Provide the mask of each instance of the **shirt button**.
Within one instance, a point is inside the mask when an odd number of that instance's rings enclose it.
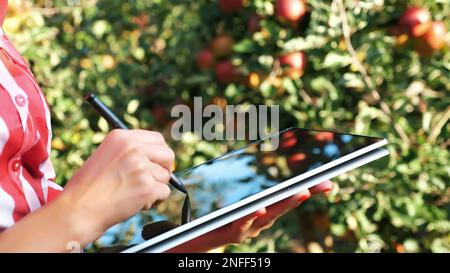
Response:
[[[20,160],[18,159],[17,159],[13,161],[11,167],[14,172],[15,172],[19,171],[21,164]]]
[[[15,100],[18,105],[22,107],[25,106],[26,102],[26,100],[24,96],[22,95],[17,95],[16,97],[15,95]]]

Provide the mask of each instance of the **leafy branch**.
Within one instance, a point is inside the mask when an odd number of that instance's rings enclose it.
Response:
[[[369,90],[372,97],[375,101],[379,103],[381,109],[387,116],[402,140],[405,143],[409,146],[411,142],[409,138],[406,133],[400,125],[393,120],[392,116],[392,112],[389,106],[385,102],[381,100],[381,96],[375,85],[373,81],[369,75],[367,70],[359,59],[355,50],[352,44],[351,39],[352,31],[348,23],[348,18],[345,6],[342,0],[334,0],[334,4],[338,4],[340,12],[340,17],[342,24],[342,29],[344,40],[347,50],[351,57],[352,62],[357,68],[359,72],[363,77],[364,82],[366,86]]]

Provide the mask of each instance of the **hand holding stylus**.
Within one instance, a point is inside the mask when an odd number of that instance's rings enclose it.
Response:
[[[89,93],[85,98],[88,103],[109,123],[111,127],[115,129],[128,130],[128,128],[101,100],[92,93]],[[191,221],[191,212],[190,199],[188,193],[183,184],[173,173],[170,173],[170,178],[169,182],[172,186],[186,195],[184,203],[182,209],[181,223],[183,224],[187,223]],[[159,151],[155,151],[156,154]]]
[[[86,97],[86,99],[103,118],[105,118],[108,123],[115,129],[119,129],[128,130],[128,127],[98,98],[93,93],[89,93]],[[183,193],[188,194],[182,182],[172,173],[170,179],[170,184]]]
[[[174,160],[174,153],[168,146],[160,133],[142,130],[112,130],[105,138],[98,148],[70,180],[60,198],[56,200],[61,207],[67,208],[65,216],[72,220],[80,234],[73,238],[79,238],[81,244],[92,242],[110,227],[129,218],[143,209],[149,209],[157,203],[168,198],[171,191],[169,185],[170,175]]]

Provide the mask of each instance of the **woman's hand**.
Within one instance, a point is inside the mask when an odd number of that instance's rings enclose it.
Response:
[[[79,229],[87,236],[83,236],[82,245],[94,240],[110,227],[115,224],[127,219],[142,209],[150,209],[156,202],[164,200],[171,194],[168,184],[174,160],[174,153],[167,145],[160,133],[141,130],[113,130],[105,139],[99,147],[72,178],[59,198],[62,203],[71,210],[71,214],[75,217],[74,222],[86,224]]]
[[[258,236],[260,232],[269,228],[274,224],[276,220],[289,211],[295,208],[310,197],[313,194],[328,192],[333,189],[333,185],[331,181],[326,181],[308,190],[306,190],[275,204],[244,217],[232,223],[192,240],[169,251],[170,252],[203,252],[231,243],[240,243],[249,238],[253,238]]]

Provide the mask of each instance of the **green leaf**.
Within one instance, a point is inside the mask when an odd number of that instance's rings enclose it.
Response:
[[[322,65],[322,68],[337,68],[344,67],[352,63],[351,57],[347,54],[344,53],[342,54],[334,52],[331,52],[326,55]]]
[[[283,50],[287,52],[308,50],[322,47],[327,43],[327,39],[322,35],[310,35],[305,38],[301,37],[297,37],[292,39],[285,42],[283,46]]]
[[[233,48],[234,52],[239,53],[249,53],[254,52],[257,48],[258,47],[256,43],[251,39],[247,39],[244,39],[238,43],[235,44]]]

